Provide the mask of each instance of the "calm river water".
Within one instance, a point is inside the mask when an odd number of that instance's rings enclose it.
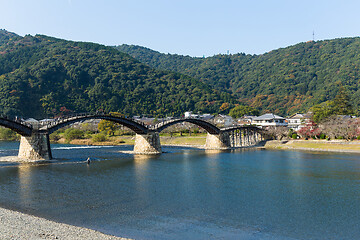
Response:
[[[52,145],[54,157],[65,159],[58,163],[39,165],[0,163],[0,205],[57,221],[94,229],[110,234],[138,239],[360,239],[360,155],[349,154],[312,153],[291,151],[239,150],[219,153],[183,148],[163,148],[168,152],[159,156],[135,156],[118,152],[122,150],[131,150],[132,146],[106,147],[95,147],[60,145]],[[17,155],[18,143],[0,142],[0,156]],[[82,162],[89,156],[94,160],[89,166]]]

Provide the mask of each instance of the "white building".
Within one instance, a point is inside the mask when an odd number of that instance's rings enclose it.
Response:
[[[244,115],[243,117],[239,118],[236,120],[239,125],[251,125],[253,123],[253,119],[257,117],[258,116],[250,116]]]
[[[213,118],[214,118],[214,116],[210,114],[194,114],[190,111],[186,112],[184,114],[185,119],[186,118],[195,118],[205,120],[209,120]]]
[[[283,117],[270,113],[259,116],[253,119],[252,123],[256,125],[264,127],[273,126],[287,126],[287,123]]]
[[[234,121],[232,117],[231,116],[219,114],[219,115],[215,117],[215,123],[218,124],[225,126],[223,127],[228,127],[233,126],[235,122]]]
[[[297,113],[287,118],[286,120],[288,123],[288,128],[295,130],[293,131],[297,131],[299,130],[303,127],[309,122],[311,115],[309,114],[303,114]]]

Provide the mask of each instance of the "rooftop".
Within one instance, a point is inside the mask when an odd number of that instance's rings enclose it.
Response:
[[[284,120],[286,119],[282,117],[274,114],[272,113],[268,113],[263,115],[262,115],[253,119],[253,120],[257,121],[264,120]]]

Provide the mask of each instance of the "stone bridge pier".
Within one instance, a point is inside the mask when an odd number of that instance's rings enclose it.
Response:
[[[35,161],[40,160],[48,160],[52,159],[52,155],[50,146],[49,135],[47,131],[33,131],[31,136],[21,136],[19,151],[18,156],[19,158],[29,160]]]
[[[158,154],[162,153],[159,134],[158,132],[149,132],[145,134],[136,134],[134,148],[134,153],[137,154]]]
[[[205,149],[211,149],[224,150],[229,149],[231,148],[230,137],[229,133],[227,132],[221,132],[218,134],[212,134],[208,133],[206,138]]]

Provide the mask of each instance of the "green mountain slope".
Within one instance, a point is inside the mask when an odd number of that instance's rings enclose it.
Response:
[[[112,111],[120,112],[126,115],[150,114],[156,116],[175,115],[179,116],[185,111],[189,110],[215,113],[219,111],[221,105],[225,102],[232,104],[235,100],[230,95],[212,90],[209,86],[195,79],[182,74],[160,70],[155,70],[143,64],[131,57],[112,48],[97,44],[67,41],[41,35],[21,37],[1,29],[0,34],[0,114],[39,117],[43,117],[56,115],[62,112],[85,112],[102,110],[107,112]]]
[[[260,55],[235,54],[231,55],[217,55],[205,58],[194,58],[186,56],[163,54],[138,46],[121,45],[116,47],[120,51],[125,52],[142,62],[152,67],[177,71],[194,77],[210,85],[216,89],[234,94],[238,99],[264,111],[270,111],[280,114],[289,114],[299,111],[305,111],[311,106],[334,98],[341,84],[347,89],[351,97],[351,102],[355,109],[360,109],[360,92],[359,88],[360,72],[360,38],[344,38],[315,42],[311,41],[276,50]]]

